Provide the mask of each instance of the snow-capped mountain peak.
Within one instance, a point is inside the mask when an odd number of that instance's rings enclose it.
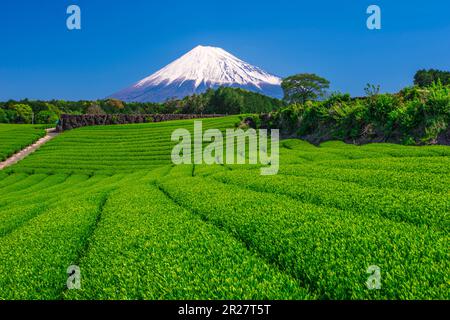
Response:
[[[242,85],[253,84],[257,86],[262,82],[278,85],[282,82],[278,77],[269,74],[241,60],[222,49],[217,47],[205,46],[197,46],[186,54],[150,76],[136,83],[134,87],[141,87],[150,84],[159,84],[165,81],[170,84],[176,81],[182,81],[191,80],[195,81],[195,87],[197,87],[202,83],[209,83],[221,85],[234,83]]]
[[[281,79],[245,62],[224,50],[218,47],[204,46],[198,46],[193,49],[157,72],[139,81],[130,87],[118,93],[111,96],[112,97],[127,101],[162,101],[172,97],[179,98],[196,93],[200,93],[204,91],[208,88],[216,88],[222,86],[227,86],[240,87],[274,96],[279,96],[281,91],[280,87]]]

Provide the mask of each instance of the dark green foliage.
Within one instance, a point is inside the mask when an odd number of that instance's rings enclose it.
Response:
[[[58,112],[50,110],[41,110],[43,111],[38,112],[35,117],[35,123],[42,124],[52,124],[54,125],[59,119],[60,115]]]
[[[271,128],[279,128],[284,135],[305,137],[315,143],[332,139],[340,139],[350,142],[362,143],[387,141],[408,144],[435,144],[440,136],[449,130],[450,116],[450,87],[438,83],[424,89],[417,87],[407,88],[396,94],[379,94],[375,86],[370,90],[370,94],[365,98],[352,99],[348,95],[334,94],[324,101],[314,102],[309,101],[303,104],[293,104],[276,112],[261,116],[261,126]]]
[[[368,83],[364,89],[366,96],[370,97],[378,95],[380,91],[380,85],[376,85],[370,84]]]
[[[304,103],[310,100],[315,100],[325,95],[326,91],[329,87],[330,83],[329,81],[315,74],[298,74],[286,78],[283,80],[281,85],[284,92],[284,100],[290,103]]]
[[[33,112],[36,116],[35,123],[40,123],[55,124],[55,116],[59,117],[62,114],[73,114],[77,115],[84,114],[171,114],[175,113],[194,114],[230,114],[253,113],[269,112],[277,110],[284,106],[284,103],[280,100],[238,88],[221,87],[216,90],[211,89],[202,94],[189,96],[180,100],[171,99],[161,103],[150,103],[132,102],[128,103],[115,99],[111,99],[91,101],[79,101],[75,102],[62,100],[40,101],[25,100],[19,101],[9,101],[4,103],[0,103],[0,123],[31,123]],[[18,106],[26,105],[30,107],[32,111],[25,116],[21,106],[18,111]]]
[[[430,86],[434,83],[436,83],[440,81],[443,85],[450,85],[450,72],[433,69],[432,69],[427,70],[423,69],[418,71],[417,72],[414,77],[414,84],[420,87],[426,87]]]
[[[13,122],[17,123],[21,123],[28,124],[32,123],[33,117],[33,111],[29,105],[25,104],[15,104],[10,107],[10,110],[14,112],[15,113],[11,113],[14,115]]]
[[[192,113],[225,114],[259,113],[264,112],[269,112],[280,109],[284,105],[282,101],[259,94],[238,88],[221,87],[216,90],[211,89],[204,93],[204,94],[187,97],[177,103],[177,113]]]
[[[7,114],[6,111],[0,108],[0,123],[9,123],[9,119]]]
[[[219,88],[212,96],[205,109],[206,113],[215,113],[224,114],[228,113],[233,114],[238,114],[243,109],[244,103],[244,98],[239,92],[232,89],[230,90],[227,88]]]

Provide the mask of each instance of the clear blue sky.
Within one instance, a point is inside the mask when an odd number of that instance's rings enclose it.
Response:
[[[0,8],[0,100],[25,98],[38,99],[56,98],[73,100],[102,98],[154,72],[199,44],[219,46],[246,61],[282,77],[297,73],[307,72],[316,73],[330,79],[333,90],[361,95],[366,83],[380,84],[383,91],[393,92],[412,83],[412,77],[417,69],[431,67],[450,70],[450,0],[418,0],[357,0],[323,1],[283,0],[267,1],[259,0],[195,1],[70,0],[1,0]],[[69,31],[66,27],[66,7],[71,4],[78,4],[82,11],[82,31]],[[366,28],[366,8],[371,4],[378,4],[382,10],[382,31],[371,31]]]

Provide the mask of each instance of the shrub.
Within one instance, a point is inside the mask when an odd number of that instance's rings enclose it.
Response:
[[[434,83],[439,82],[443,83],[445,85],[449,85],[450,83],[450,72],[433,69],[426,70],[425,69],[421,70],[420,70],[415,74],[414,79],[414,84],[421,87],[425,87],[430,86]]]
[[[30,106],[25,104],[15,104],[10,107],[11,110],[15,112],[11,115],[15,115],[14,122],[19,123],[31,124],[33,117],[33,112]]]
[[[93,104],[89,106],[88,107],[86,110],[86,114],[97,115],[103,115],[107,113],[98,105],[94,104]]]
[[[313,142],[325,139],[334,139],[353,140],[361,138],[362,143],[372,139],[410,144],[414,141],[433,144],[437,142],[437,137],[448,128],[450,120],[450,86],[445,86],[438,82],[427,88],[412,87],[404,89],[397,94],[379,94],[377,87],[372,86],[367,89],[369,93],[367,98],[352,99],[350,96],[337,93],[333,94],[325,101],[315,102],[309,101],[303,104],[293,104],[270,114],[261,117],[261,126],[271,128],[279,128],[284,135],[290,136],[294,134],[300,137],[308,137]]]
[[[40,111],[36,116],[35,121],[36,123],[43,124],[54,124],[58,121],[59,117],[55,112],[49,111]]]
[[[0,109],[0,123],[9,123],[9,119],[7,115],[6,111],[1,108]]]

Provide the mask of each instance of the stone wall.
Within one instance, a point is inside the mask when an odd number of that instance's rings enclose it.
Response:
[[[126,124],[140,123],[157,122],[175,120],[221,117],[226,115],[214,114],[143,114],[117,114],[95,115],[73,115],[63,114],[57,127],[58,132],[86,126],[103,125]]]

